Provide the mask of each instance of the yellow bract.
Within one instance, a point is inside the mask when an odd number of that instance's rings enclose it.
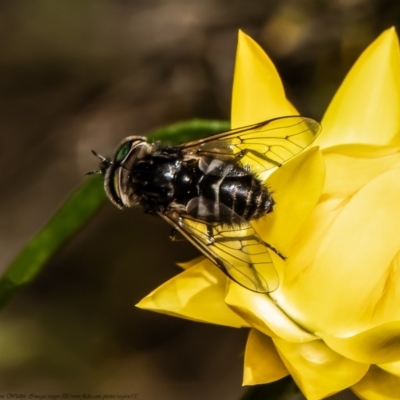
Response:
[[[287,257],[285,261],[270,252],[279,276],[279,288],[269,295],[252,292],[228,280],[215,266],[202,258],[185,265],[186,270],[141,301],[140,307],[200,321],[236,327],[252,327],[245,353],[244,384],[252,385],[274,381],[290,373],[307,399],[320,399],[349,387],[362,399],[400,399],[400,75],[400,55],[396,33],[391,29],[386,31],[361,55],[334,98],[322,121],[323,131],[316,143],[321,146],[308,149],[271,174],[266,181],[276,203],[273,213],[253,223],[253,227],[263,239],[277,248]],[[298,114],[286,97],[278,73],[270,60],[252,39],[240,31],[235,70],[232,105],[232,128],[239,127],[278,117]]]
[[[239,31],[239,38],[236,57],[233,89],[232,94],[232,104],[231,127],[232,129],[249,125],[278,117],[292,115],[297,115],[299,114],[286,98],[282,83],[274,65],[264,52],[259,45],[241,31]],[[246,99],[251,99],[251,101],[246,101]]]
[[[289,373],[280,357],[274,344],[271,338],[268,336],[255,329],[252,329],[249,335],[246,347],[244,367],[244,372],[243,385],[253,385],[263,383],[269,383],[280,379],[288,375]]]
[[[398,40],[394,28],[386,31],[373,43],[363,53],[347,76],[330,105],[323,119],[324,133],[317,142],[324,148],[335,145],[359,143],[363,144],[400,145],[400,120],[398,116],[400,107],[400,55],[398,47]]]
[[[234,327],[246,327],[250,326],[236,314],[225,304],[224,299],[226,280],[226,276],[221,272],[208,260],[200,258],[196,264],[161,286],[147,296],[138,303],[137,307],[159,312],[192,320]]]
[[[367,364],[362,364],[343,357],[332,350],[320,340],[304,343],[293,343],[280,339],[273,339],[275,345],[286,367],[300,388],[309,400],[317,400],[334,394],[358,382],[365,374],[369,367]]]
[[[362,380],[352,387],[353,392],[358,395],[361,399],[372,400],[390,400],[399,398],[400,388],[400,378],[388,373],[377,367],[371,365],[371,368]]]
[[[322,332],[337,335],[348,335],[384,323],[400,319],[399,294],[400,271],[397,266],[397,262],[392,264],[400,248],[399,224],[400,218],[400,169],[396,168],[385,172],[370,182],[353,196],[327,210],[322,202],[323,213],[318,210],[310,216],[303,229],[303,238],[296,243],[285,267],[285,284],[282,289],[280,303],[288,313],[304,326],[314,332]],[[321,241],[321,236],[328,239]]]
[[[321,153],[314,147],[304,152],[294,159],[275,171],[268,180],[268,187],[271,191],[276,205],[273,212],[265,218],[254,222],[253,225],[264,240],[277,248],[285,255],[289,254],[290,249],[294,243],[303,223],[315,207],[320,197],[325,179],[325,165]],[[306,175],[307,179],[303,179]]]

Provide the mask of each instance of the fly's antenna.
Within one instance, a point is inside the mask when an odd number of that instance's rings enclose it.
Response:
[[[94,155],[101,160],[100,169],[100,170],[91,171],[85,174],[88,175],[95,175],[104,174],[106,169],[111,165],[113,164],[111,160],[97,153],[96,151],[92,150],[91,151],[93,155]]]
[[[104,161],[108,161],[106,160],[108,159],[103,156],[97,153],[96,151],[92,150],[91,149],[92,154],[99,158],[100,160],[104,162]]]

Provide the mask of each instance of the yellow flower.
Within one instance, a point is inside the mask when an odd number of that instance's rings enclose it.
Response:
[[[251,292],[226,278],[216,267],[202,257],[184,265],[185,271],[150,294],[139,303],[139,307],[199,321],[235,327],[251,327],[245,353],[244,384],[249,385],[271,382],[290,374],[308,399],[320,399],[349,387],[362,399],[400,399],[400,114],[400,55],[396,33],[392,28],[382,34],[361,56],[347,76],[328,109],[322,121],[323,131],[317,141],[318,146],[305,151],[272,174],[268,180],[277,205],[272,215],[253,224],[261,236],[287,256],[287,260],[274,259],[280,278],[280,288],[268,295]],[[232,107],[232,128],[243,126],[271,118],[299,113],[286,99],[281,81],[272,63],[256,43],[240,32],[235,71]]]

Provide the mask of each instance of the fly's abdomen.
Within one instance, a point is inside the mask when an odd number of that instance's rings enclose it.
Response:
[[[200,192],[201,196],[215,203],[221,204],[239,216],[248,221],[259,218],[271,212],[274,204],[271,195],[261,182],[252,175],[240,169],[238,169],[236,176],[224,176],[220,177],[212,175],[205,174],[200,186]],[[229,222],[229,213],[225,211],[219,215],[214,215],[215,220],[219,220],[223,222]],[[233,172],[229,175],[235,175]]]
[[[265,187],[255,178],[251,175],[239,177],[227,177],[222,180],[219,189],[220,202],[225,205],[229,205],[235,213],[247,220],[257,219],[272,211],[273,203],[271,196]]]

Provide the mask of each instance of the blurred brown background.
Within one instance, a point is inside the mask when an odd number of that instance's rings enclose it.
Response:
[[[302,114],[320,119],[333,94],[357,56],[384,29],[400,23],[400,3],[395,0],[251,0],[0,0],[0,7],[0,231],[0,267],[3,271],[25,243],[42,225],[73,188],[85,179],[84,173],[97,167],[97,160],[89,153],[92,148],[107,156],[124,136],[140,134],[159,126],[195,117],[229,119],[231,83],[238,27],[262,44],[277,65],[290,98]],[[0,393],[65,393],[138,394],[139,399],[197,400],[204,399],[238,399],[243,392],[241,378],[246,331],[195,323],[137,309],[132,306],[157,286],[180,271],[173,263],[190,259],[198,253],[189,244],[169,242],[170,228],[157,219],[142,215],[136,210],[121,212],[107,203],[96,218],[57,255],[33,284],[21,290],[0,316]]]

